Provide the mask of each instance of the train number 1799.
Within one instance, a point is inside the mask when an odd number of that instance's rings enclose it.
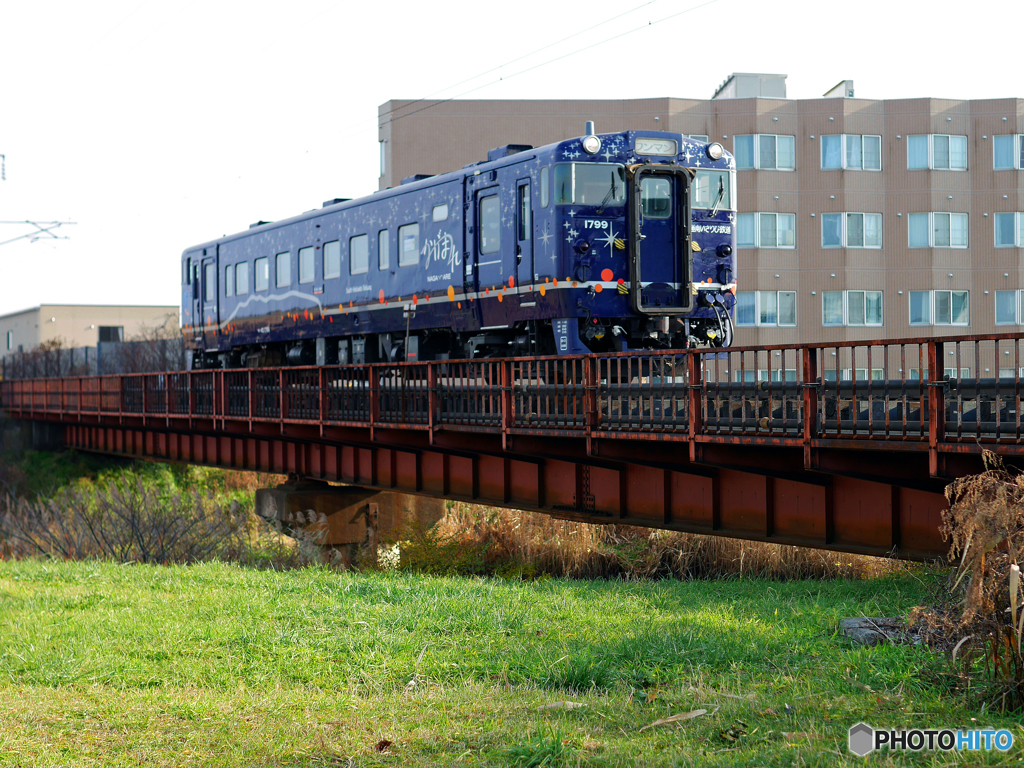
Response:
[[[608,221],[604,220],[584,220],[583,225],[583,229],[606,229],[609,225]]]

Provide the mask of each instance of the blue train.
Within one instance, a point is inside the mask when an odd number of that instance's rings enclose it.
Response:
[[[732,341],[735,297],[735,164],[723,147],[664,132],[636,131],[597,135],[589,122],[585,136],[538,148],[514,144],[490,151],[487,160],[444,175],[404,179],[402,185],[356,200],[330,200],[321,208],[283,221],[254,224],[249,230],[189,248],[182,255],[182,318],[191,368],[210,368],[432,360],[727,345]]]

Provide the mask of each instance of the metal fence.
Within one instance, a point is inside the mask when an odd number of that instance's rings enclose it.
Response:
[[[3,407],[19,412],[58,411],[69,415],[105,413],[174,419],[180,417],[410,428],[601,435],[646,434],[740,438],[750,442],[805,441],[811,439],[1021,444],[1021,337],[1006,335],[717,350],[646,352],[568,357],[142,374],[6,380],[0,388]]]

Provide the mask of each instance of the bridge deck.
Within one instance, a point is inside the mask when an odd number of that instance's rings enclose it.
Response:
[[[14,418],[61,422],[68,446],[154,458],[295,473],[310,477],[527,508],[591,522],[617,522],[911,557],[940,556],[946,549],[938,533],[946,481],[980,469],[979,454],[986,447],[1009,457],[1024,452],[1021,417],[1021,334],[993,336],[565,357],[168,373],[7,381],[0,386],[0,404]]]

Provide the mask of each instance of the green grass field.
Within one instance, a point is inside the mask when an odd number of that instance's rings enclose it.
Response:
[[[25,561],[0,563],[0,765],[207,766],[555,765],[864,765],[846,751],[846,729],[859,719],[877,725],[1008,727],[1024,738],[1014,718],[979,714],[945,691],[932,674],[942,662],[924,649],[909,646],[858,648],[837,634],[838,620],[851,615],[903,615],[923,598],[933,576],[912,571],[865,581],[773,582],[750,580],[632,582],[547,580],[528,582],[309,569],[287,572],[257,571],[221,564],[174,567]],[[871,764],[953,762],[954,757],[901,755],[871,758]],[[641,729],[661,718],[698,709],[708,713],[680,723]],[[989,764],[1019,759],[1019,748],[989,756]],[[538,709],[565,700],[584,705],[573,709]]]

